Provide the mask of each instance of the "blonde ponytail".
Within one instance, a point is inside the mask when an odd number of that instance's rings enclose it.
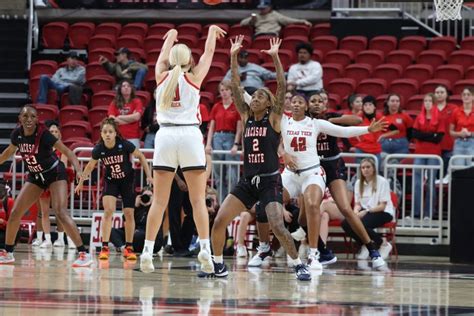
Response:
[[[173,69],[169,73],[170,78],[167,82],[162,95],[161,100],[159,100],[159,108],[163,110],[167,110],[172,107],[172,103],[176,95],[176,90],[178,86],[178,80],[180,76],[183,71],[183,67],[188,66],[191,60],[191,51],[186,45],[182,44],[175,44],[171,49],[169,59],[170,65]]]

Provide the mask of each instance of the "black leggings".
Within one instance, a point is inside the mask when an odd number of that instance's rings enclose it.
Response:
[[[386,223],[392,221],[393,217],[388,212],[381,212],[367,213],[361,220],[371,240],[375,242],[378,249],[383,242],[383,241],[380,235],[374,231],[374,229],[382,226]],[[346,234],[348,235],[358,242],[358,243],[363,244],[361,240],[357,234],[353,230],[347,221],[348,220],[344,220],[341,225]]]
[[[193,216],[193,212],[189,197],[189,193],[181,191],[178,186],[176,181],[173,181],[168,205],[169,217],[169,227],[173,249],[178,252],[186,251],[190,245],[193,236],[196,230]],[[181,210],[184,210],[185,216],[183,221],[181,221]]]

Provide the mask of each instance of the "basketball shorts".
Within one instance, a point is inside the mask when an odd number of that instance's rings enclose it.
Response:
[[[68,185],[68,192],[70,191],[70,187],[69,184],[74,181],[75,177],[75,173],[73,169],[71,168],[66,168],[67,179]],[[50,194],[51,196],[49,189],[48,189],[44,191],[40,196],[41,199],[45,199],[50,198]]]
[[[346,168],[344,160],[341,158],[337,158],[339,159],[320,161],[322,167],[323,167],[326,174],[326,183],[328,187],[330,185],[332,181],[340,179],[346,181],[347,179],[347,168]]]
[[[291,198],[297,198],[299,195],[304,193],[308,186],[312,185],[316,185],[320,187],[323,193],[325,192],[326,184],[326,178],[325,173],[323,168],[318,167],[299,174],[293,172],[285,168],[282,174],[282,178],[283,186],[288,192]]]
[[[122,199],[123,204],[123,208],[134,208],[135,204],[135,196],[134,177],[132,172],[130,175],[123,179],[113,180],[104,179],[104,187],[102,195],[105,196],[113,196],[117,198],[120,196]]]
[[[237,198],[245,205],[247,209],[251,209],[255,203],[259,202],[259,208],[264,211],[267,205],[272,202],[277,202],[282,204],[283,200],[282,195],[282,183],[280,173],[275,175],[266,177],[261,177],[258,186],[251,183],[251,179],[247,178],[241,178],[230,194],[234,195]],[[257,216],[258,216],[257,206],[256,208]]]
[[[206,170],[206,160],[205,151],[203,143],[203,137],[198,126],[170,126],[168,127],[161,127],[156,134],[155,139],[155,146],[153,160],[153,169],[175,172],[179,165],[183,172],[191,170]]]
[[[29,173],[28,175],[27,182],[34,184],[45,190],[53,183],[57,181],[66,180],[67,182],[68,177],[65,166],[63,162],[59,161],[56,167],[48,171],[41,173]]]

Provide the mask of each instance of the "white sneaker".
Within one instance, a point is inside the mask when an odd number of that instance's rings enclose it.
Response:
[[[360,260],[365,260],[369,258],[369,252],[366,246],[364,245],[363,244],[359,252],[356,256],[357,259]]]
[[[375,269],[381,268],[382,267],[387,264],[386,263],[385,260],[381,257],[375,257],[371,259],[372,261],[372,267]]]
[[[154,271],[155,269],[153,263],[153,258],[151,254],[147,253],[142,253],[140,256],[140,270],[145,273],[150,273]]]
[[[93,260],[91,254],[89,253],[83,252],[79,252],[78,258],[74,262],[72,265],[72,267],[89,267],[93,264]]]
[[[309,246],[306,244],[300,244],[299,250],[298,251],[298,255],[301,259],[305,259],[308,258],[309,250]]]
[[[288,254],[287,256],[287,266],[290,268],[294,268],[296,266],[293,262],[293,260]]]
[[[387,242],[385,242],[380,246],[379,251],[379,252],[381,256],[384,260],[388,258],[393,248],[391,244]]]
[[[63,239],[57,239],[53,244],[54,247],[65,247],[65,244]]]
[[[209,274],[214,273],[214,266],[210,250],[205,248],[202,248],[199,253],[198,255],[198,259],[201,264],[201,271]]]
[[[53,246],[51,241],[50,241],[45,240],[41,243],[40,248],[44,249],[45,248],[52,248],[52,246]]]
[[[76,249],[76,246],[72,240],[68,235],[67,237],[68,249]]]
[[[262,251],[258,246],[256,255],[253,256],[250,260],[248,264],[249,267],[259,267],[263,265],[265,263],[269,263],[272,257],[273,253],[270,247],[269,246],[268,251]]]
[[[33,240],[32,243],[32,247],[40,247],[40,246],[42,243],[43,242],[39,239],[37,238]]]
[[[322,270],[323,268],[322,264],[319,261],[318,255],[314,255],[310,254],[308,257],[307,265],[310,270]]]
[[[237,257],[242,258],[246,258],[248,254],[247,255],[247,250],[245,246],[238,245],[237,248]]]
[[[292,236],[294,240],[299,241],[301,241],[305,239],[306,237],[306,233],[302,227],[299,227],[295,232],[291,233],[291,237]]]

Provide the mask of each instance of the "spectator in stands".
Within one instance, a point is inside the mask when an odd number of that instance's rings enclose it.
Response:
[[[364,158],[360,165],[360,171],[359,178],[356,182],[354,195],[355,199],[354,211],[360,218],[370,237],[379,249],[380,254],[385,260],[390,253],[392,248],[391,244],[383,240],[380,234],[376,233],[374,229],[392,221],[395,215],[395,211],[391,198],[389,183],[384,177],[377,175],[376,170],[375,161],[371,158]],[[346,220],[342,221],[342,227],[347,234],[362,245],[360,238],[354,232]],[[369,258],[369,253],[366,247],[362,246],[357,258],[362,260]]]
[[[5,247],[5,232],[8,221],[9,216],[14,204],[13,198],[9,197],[8,190],[8,188],[4,183],[0,184],[0,247]]]
[[[323,70],[321,64],[318,62],[311,60],[313,49],[311,44],[302,42],[296,46],[296,52],[298,56],[298,63],[290,66],[288,73],[288,87],[294,87],[298,93],[305,94],[309,98],[312,93],[320,91],[323,87]]]
[[[258,14],[253,14],[249,17],[244,19],[239,23],[243,26],[251,26],[255,28],[255,32],[254,36],[269,35],[278,37],[282,26],[290,24],[304,24],[308,26],[312,25],[309,21],[302,19],[297,19],[288,17],[281,14],[273,10],[271,0],[261,0],[257,7],[260,10]]]
[[[445,133],[445,126],[444,122],[441,118],[438,108],[435,104],[435,96],[431,93],[424,95],[422,110],[420,114],[416,119],[413,127],[412,134],[415,141],[415,154],[429,154],[441,156],[441,141]],[[424,196],[423,218],[428,219],[432,216],[431,210],[435,208],[435,204],[437,193],[434,185],[435,171],[427,169],[427,187]],[[414,217],[420,218],[422,204],[421,195],[424,185],[424,172],[420,169],[416,169],[414,175],[415,178],[414,199],[415,206],[414,211]],[[414,165],[439,165],[438,160],[430,158],[414,158]]]
[[[347,114],[360,115],[362,111],[363,100],[362,96],[361,96],[357,94],[354,94],[350,95],[347,102],[348,102],[348,110],[344,111],[344,114]]]
[[[264,87],[264,81],[276,78],[276,74],[256,64],[248,62],[248,52],[245,50],[241,50],[238,55],[237,61],[239,66],[238,68],[238,72],[240,76],[241,85],[244,87],[245,91],[252,95],[256,90]],[[231,70],[229,69],[224,78],[224,81],[231,81]]]
[[[156,108],[155,93],[153,93],[153,99],[148,105],[145,109],[141,121],[141,125],[144,131],[144,148],[153,149],[154,145],[155,135],[159,128],[156,118]]]
[[[47,103],[47,97],[49,89],[53,89],[57,91],[59,95],[65,92],[69,92],[69,100],[70,104],[80,104],[81,100],[82,92],[85,81],[85,67],[81,66],[78,61],[78,56],[76,52],[71,52],[67,55],[66,66],[59,68],[51,78],[47,75],[41,75],[40,80],[38,96],[36,102],[44,104]]]
[[[284,110],[284,114],[289,117],[292,117],[292,109],[291,100],[295,92],[288,90],[287,91],[285,94]]]
[[[140,148],[140,139],[141,135],[140,124],[140,120],[143,113],[143,106],[141,100],[135,96],[135,88],[130,80],[123,80],[119,85],[115,99],[110,105],[108,111],[108,116],[115,119],[115,120],[119,125],[119,130],[122,137],[134,144],[136,148]]]
[[[217,160],[239,161],[241,156],[237,154],[242,134],[242,127],[240,115],[236,108],[232,98],[232,94],[230,85],[230,81],[222,81],[219,85],[219,91],[222,101],[215,104],[212,108],[210,116],[210,123],[207,138],[206,151],[207,155],[212,153],[212,149],[217,150],[230,150],[232,154],[214,154],[212,159]],[[229,189],[234,187],[238,179],[238,166],[218,165],[214,167],[214,176],[216,188],[222,196],[227,196]],[[221,166],[223,172],[221,175]]]
[[[386,120],[389,124],[388,131],[379,136],[379,140],[381,144],[383,153],[388,154],[409,154],[409,143],[408,139],[411,135],[411,130],[413,125],[413,121],[410,116],[403,112],[401,108],[401,99],[399,95],[394,93],[390,93],[387,98],[384,105],[384,111],[383,113]]]
[[[455,138],[453,151],[453,155],[469,155],[474,156],[474,122],[473,99],[474,88],[470,87],[465,87],[461,94],[463,103],[463,107],[458,110],[454,113],[453,119],[450,125],[450,130],[451,136]],[[461,165],[470,166],[472,165],[472,157],[467,159],[459,159]]]
[[[444,166],[444,172],[445,176],[443,180],[443,184],[449,184],[449,175],[447,174],[447,170],[449,163],[449,161],[453,153],[454,140],[449,132],[450,128],[450,124],[452,120],[455,113],[459,108],[458,106],[454,104],[448,103],[448,91],[447,87],[443,85],[436,86],[435,93],[436,104],[440,114],[440,120],[444,121],[445,127],[445,133],[441,142],[442,155]]]
[[[111,75],[115,77],[117,81],[121,81],[125,79],[131,80],[137,90],[141,89],[143,82],[149,68],[144,64],[130,59],[131,53],[129,49],[124,46],[116,51],[116,63],[112,63],[105,56],[100,56],[99,61],[102,65]]]

